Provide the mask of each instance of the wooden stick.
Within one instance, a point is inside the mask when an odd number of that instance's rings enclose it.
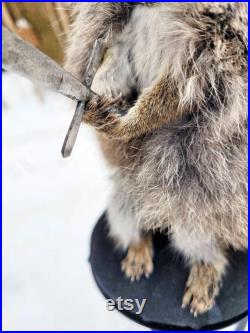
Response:
[[[63,28],[65,35],[68,32],[69,28],[69,19],[61,3],[60,2],[56,2],[55,9],[57,13],[59,18],[59,22],[60,22]]]
[[[55,10],[52,3],[50,2],[45,2],[47,12],[51,25],[51,27],[54,31],[56,37],[60,45],[63,46],[62,37],[62,31],[59,25],[58,20],[55,13]]]
[[[39,40],[34,31],[30,23],[24,18],[20,18],[16,20],[17,33],[21,38],[30,43],[34,46],[37,47],[39,46]]]
[[[17,7],[21,5],[19,3],[19,5],[15,2],[12,2],[8,3],[8,9],[9,7],[11,12],[13,17],[14,17],[15,21],[20,18],[22,17],[21,11],[19,7]]]
[[[2,17],[4,26],[5,26],[10,30],[14,32],[16,31],[16,27],[14,21],[9,13],[9,12],[5,3],[3,1],[2,6]]]

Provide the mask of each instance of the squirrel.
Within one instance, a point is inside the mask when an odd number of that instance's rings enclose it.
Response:
[[[68,41],[65,68],[81,80],[86,68],[96,38],[108,36],[108,48],[92,83],[92,90],[99,94],[88,102],[83,121],[96,129],[103,152],[113,172],[113,190],[108,209],[109,233],[119,247],[126,251],[126,256],[120,265],[125,275],[133,281],[143,276],[148,277],[153,271],[153,253],[152,236],[155,231],[168,232],[172,247],[183,255],[190,271],[184,292],[182,307],[189,307],[194,316],[207,312],[213,307],[229,262],[228,249],[246,251],[248,242],[247,209],[247,2],[167,3],[96,3],[74,3],[74,19]]]

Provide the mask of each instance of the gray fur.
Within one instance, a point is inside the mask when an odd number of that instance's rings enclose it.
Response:
[[[131,11],[120,3],[117,8],[125,13],[122,20],[115,26],[106,20],[106,12],[102,7],[92,7],[92,17],[81,5],[71,37],[67,60],[67,69],[79,77],[84,70],[89,53],[88,49],[93,41],[101,32],[102,27],[97,22],[102,18],[105,22],[105,31],[114,30],[108,54],[94,80],[92,88],[98,93],[128,96],[135,88],[139,96],[149,89],[163,76],[168,76],[176,83],[174,87],[179,109],[183,110],[183,117],[169,124],[165,124],[151,132],[128,141],[118,141],[119,149],[115,150],[117,161],[114,179],[117,197],[111,204],[109,210],[111,234],[113,229],[117,239],[117,220],[121,221],[113,211],[119,211],[121,216],[133,210],[135,230],[139,227],[143,230],[168,230],[173,240],[173,246],[184,254],[189,261],[201,260],[213,263],[221,273],[226,263],[225,250],[229,247],[247,249],[247,5],[243,3],[162,3],[152,6],[137,6]],[[121,227],[120,243],[127,244],[135,240],[132,232],[126,233]],[[128,199],[124,205],[124,197],[119,193],[125,193]],[[109,11],[109,20],[114,15],[114,11]],[[127,162],[121,163],[124,155]],[[124,217],[124,226],[128,221]],[[124,241],[124,234],[129,238]]]
[[[120,187],[116,188],[113,188],[113,194],[111,198],[109,207],[108,212],[108,219],[110,222],[110,235],[114,241],[115,240],[117,245],[125,251],[129,245],[138,243],[140,239],[141,235],[140,226],[136,224],[136,219],[134,213],[134,209],[133,202],[131,202],[131,197],[129,193],[123,192]]]

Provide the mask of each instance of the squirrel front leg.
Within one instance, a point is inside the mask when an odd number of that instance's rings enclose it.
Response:
[[[172,122],[181,117],[183,110],[179,108],[176,84],[169,77],[163,77],[142,93],[133,107],[129,108],[129,106],[122,97],[112,98],[104,96],[97,97],[89,101],[83,120],[84,122],[93,126],[99,131],[104,133],[110,137],[125,140],[129,140],[145,134],[150,134],[156,129],[164,125]],[[124,111],[127,111],[124,116]]]

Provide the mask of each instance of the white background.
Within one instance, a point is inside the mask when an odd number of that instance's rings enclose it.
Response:
[[[109,191],[108,172],[91,129],[82,125],[71,158],[63,159],[60,152],[63,141],[74,111],[74,106],[64,97],[39,89],[23,78],[4,73],[3,78],[3,189],[4,204],[3,227],[3,330],[74,330],[146,330],[115,311],[111,312],[106,311],[105,300],[94,283],[88,261],[91,232],[96,221],[106,207]]]

